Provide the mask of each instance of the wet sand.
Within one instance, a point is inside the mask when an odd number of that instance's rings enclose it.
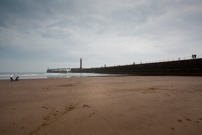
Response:
[[[134,76],[132,77],[103,77],[81,78],[53,79],[43,79],[21,80],[18,82],[11,82],[8,80],[0,80],[0,135],[152,135],[201,135],[202,131],[202,77],[198,77],[152,76]]]

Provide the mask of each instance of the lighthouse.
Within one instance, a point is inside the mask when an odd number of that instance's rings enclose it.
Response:
[[[82,69],[82,58],[80,58],[80,69]]]

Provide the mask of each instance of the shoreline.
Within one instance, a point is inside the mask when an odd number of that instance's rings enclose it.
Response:
[[[168,135],[173,134],[181,134],[186,135],[193,134],[200,135],[202,131],[202,78],[197,76],[124,76],[120,77],[87,77],[65,78],[31,79],[24,79],[17,82],[11,82],[8,80],[0,80],[0,113],[1,111],[0,134],[9,135],[28,134],[26,135],[39,134],[44,134],[77,135],[81,134],[88,135],[92,134],[103,135],[117,135],[126,134],[130,135],[135,134],[154,134],[159,135],[164,134]]]
[[[35,79],[33,80],[44,79],[64,79],[79,78],[98,78],[113,77],[186,77],[184,78],[189,77],[195,77],[202,78],[202,76],[197,76],[191,75],[193,76],[176,75],[152,75],[154,76],[148,75],[132,75],[128,74],[130,75],[124,74],[105,74],[104,77],[101,73],[99,77],[99,73],[95,76],[75,76],[57,77],[59,76],[55,77],[28,77],[26,78],[22,77],[18,79],[21,80],[31,80]],[[10,81],[10,78],[6,77],[7,78],[0,78],[0,81]]]
[[[14,74],[20,77],[19,79],[35,79],[46,78],[44,79],[49,78],[65,78],[82,77],[102,77],[107,76],[105,77],[112,76],[122,76],[124,75],[112,74],[104,74],[88,73],[69,73],[71,72],[65,73],[50,73],[40,72],[42,73],[36,72],[20,72],[8,73],[10,72],[4,73],[0,72],[0,80],[5,80],[10,79],[10,75]]]

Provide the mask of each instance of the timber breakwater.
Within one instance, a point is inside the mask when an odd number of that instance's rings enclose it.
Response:
[[[71,72],[76,73],[99,73],[116,74],[120,74],[139,75],[176,75],[195,76],[202,76],[202,59],[200,58],[196,59],[182,60],[174,61],[160,62],[154,63],[138,64],[119,66],[104,67],[94,68],[73,68],[72,67]]]

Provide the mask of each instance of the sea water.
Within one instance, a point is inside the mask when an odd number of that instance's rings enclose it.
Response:
[[[116,75],[108,74],[104,74],[88,73],[69,73],[71,72],[65,73],[54,73],[38,72],[0,72],[0,80],[10,79],[10,77],[13,73],[14,76],[19,76],[19,79],[32,79],[49,78],[65,78],[82,77],[101,77],[99,76],[103,77],[112,76],[118,76]]]

